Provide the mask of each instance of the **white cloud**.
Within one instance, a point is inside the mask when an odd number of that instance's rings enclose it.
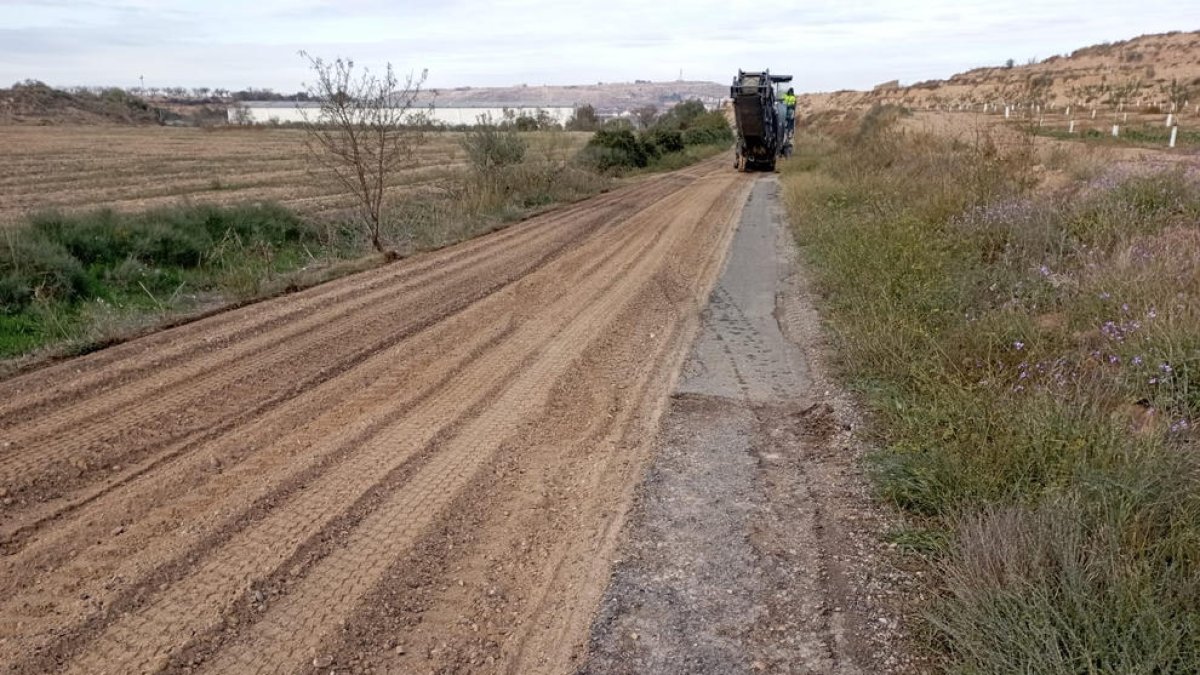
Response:
[[[996,0],[830,1],[764,3],[759,0],[696,0],[684,3],[625,0],[579,3],[534,0],[389,2],[385,0],[209,0],[202,2],[139,0],[27,1],[0,0],[0,83],[34,77],[56,84],[134,84],[142,74],[150,85],[298,88],[306,74],[297,50],[352,56],[365,65],[390,61],[402,70],[429,68],[432,86],[564,83],[674,78],[682,68],[685,78],[726,81],[739,66],[794,73],[800,90],[859,88],[897,77],[907,81],[945,76],[967,68],[1060,53],[1100,41],[1122,39],[1142,33],[1200,28],[1200,6],[1177,6],[1169,13],[1151,13],[1136,5],[1112,0],[1069,0],[1036,4]]]

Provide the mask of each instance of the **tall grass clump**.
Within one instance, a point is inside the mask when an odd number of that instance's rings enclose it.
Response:
[[[971,144],[905,131],[895,124],[899,111],[881,107],[864,116],[858,128],[831,136],[812,129],[797,139],[796,157],[783,165],[784,194],[800,243],[816,273],[844,372],[871,409],[879,451],[871,461],[879,495],[908,512],[917,528],[933,532],[932,562],[940,572],[938,599],[924,609],[952,673],[1200,673],[1200,463],[1195,426],[1200,418],[1200,177],[1181,169],[1125,169],[1069,177],[1052,190],[1040,187],[1031,144],[1000,150],[984,135]]]
[[[338,242],[325,241],[315,227],[284,208],[270,203],[233,206],[186,205],[132,214],[106,210],[70,214],[54,212],[36,214],[0,234],[0,356],[13,356],[52,341],[86,340],[94,327],[88,317],[98,314],[166,313],[211,295],[254,296],[271,276],[298,268],[311,258],[311,250],[333,250]]]

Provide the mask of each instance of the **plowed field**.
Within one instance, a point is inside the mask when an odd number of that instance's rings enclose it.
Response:
[[[0,165],[0,225],[15,221],[28,212],[51,208],[71,210],[109,207],[120,210],[135,210],[173,204],[183,199],[215,204],[257,200],[275,200],[310,216],[332,212],[353,204],[335,183],[312,176],[303,145],[304,132],[298,129],[242,128],[205,129],[153,127],[72,127],[0,126],[0,143],[5,159]],[[445,176],[445,172],[463,166],[465,154],[459,143],[460,133],[429,134],[407,167],[394,175],[389,188],[395,192],[417,189]],[[531,157],[569,158],[585,143],[587,133],[533,133],[526,136]]]
[[[478,669],[517,673],[564,672],[583,651],[589,622],[607,580],[617,536],[672,384],[734,230],[751,178],[729,170],[724,156],[684,171],[656,177],[454,247],[166,331],[0,383],[0,662],[19,672],[305,672],[313,669],[406,672]]]

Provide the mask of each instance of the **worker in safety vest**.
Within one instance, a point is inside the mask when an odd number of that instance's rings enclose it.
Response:
[[[794,132],[795,120],[795,110],[797,102],[797,98],[792,88],[789,88],[782,98],[785,105],[786,113],[786,122],[787,132],[790,134]]]

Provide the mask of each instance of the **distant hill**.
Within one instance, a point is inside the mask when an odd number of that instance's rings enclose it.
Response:
[[[696,99],[712,104],[728,98],[730,86],[706,81],[683,81],[661,82],[639,81],[631,83],[602,83],[583,85],[549,86],[471,87],[432,90],[436,105],[445,107],[481,105],[537,107],[591,105],[601,111],[618,111],[653,105],[660,108],[668,107],[683,100]]]
[[[99,93],[62,91],[36,81],[27,81],[6,89],[0,89],[0,123],[15,124],[119,124],[149,125],[159,124],[175,116],[151,105],[145,101],[120,89],[112,88]]]
[[[869,91],[845,91],[802,95],[800,104],[816,110],[858,108],[886,102],[916,107],[1003,102],[1035,101],[1058,106],[1074,104],[1168,106],[1172,101],[1200,103],[1200,31],[1145,35],[1124,41],[1081,48],[1066,56],[1054,56],[1028,65],[1009,64],[972,69],[943,80],[932,80],[899,87],[897,82],[886,82]]]
[[[209,95],[195,101],[155,98],[150,101],[120,89],[88,90],[60,90],[36,81],[28,81],[0,91],[0,124],[203,124],[222,123],[225,117],[225,106],[233,100]],[[639,81],[631,83],[605,83],[557,86],[466,87],[451,89],[434,89],[423,95],[424,103],[432,102],[439,107],[472,106],[503,107],[549,107],[591,105],[600,112],[615,113],[652,105],[663,110],[683,100],[698,99],[710,105],[718,104],[728,98],[728,85],[700,81],[651,82]]]

